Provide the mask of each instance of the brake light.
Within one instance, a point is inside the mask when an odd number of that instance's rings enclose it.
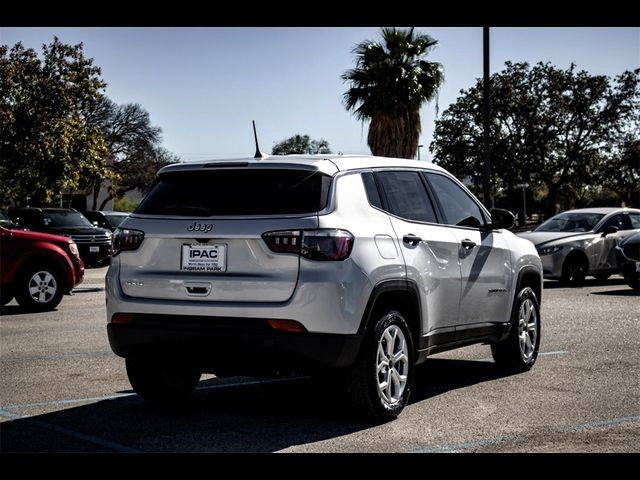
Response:
[[[300,231],[294,230],[267,232],[261,236],[271,251],[278,253],[295,253],[312,260],[327,261],[339,261],[344,260],[349,257],[354,243],[354,238],[352,234],[346,230],[336,229],[320,229],[316,230],[308,230]]]
[[[139,248],[144,238],[144,232],[136,230],[124,229],[117,228],[114,233],[112,240],[112,256],[116,256],[120,251],[135,250]]]

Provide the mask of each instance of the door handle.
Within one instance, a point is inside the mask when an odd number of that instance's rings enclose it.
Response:
[[[475,247],[476,245],[476,243],[471,240],[467,239],[463,239],[461,242],[462,247],[466,249],[471,249]]]
[[[422,241],[422,238],[414,235],[415,234],[408,234],[403,236],[403,242],[409,244],[413,246],[415,246]]]

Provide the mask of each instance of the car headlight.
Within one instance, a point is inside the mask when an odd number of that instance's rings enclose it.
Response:
[[[69,248],[71,252],[75,257],[79,258],[79,251],[76,243],[74,242],[70,242],[69,244]]]
[[[537,249],[539,255],[546,255],[555,253],[559,251],[564,247],[560,246],[552,246],[550,247],[545,247]]]

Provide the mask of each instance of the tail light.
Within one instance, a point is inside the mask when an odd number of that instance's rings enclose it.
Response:
[[[278,253],[295,253],[312,260],[327,261],[339,261],[344,260],[349,257],[354,243],[354,238],[352,234],[346,230],[336,229],[319,229],[317,230],[308,230],[300,231],[294,230],[267,232],[261,236],[271,251]]]
[[[135,250],[139,248],[144,238],[144,232],[136,230],[124,229],[117,228],[114,233],[112,240],[112,256],[116,256],[119,252],[129,250]]]

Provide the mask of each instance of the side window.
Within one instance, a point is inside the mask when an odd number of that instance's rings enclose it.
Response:
[[[625,230],[626,228],[624,220],[624,215],[622,214],[617,214],[607,220],[606,221],[600,228],[600,231],[609,226],[613,226],[616,227],[620,230]]]
[[[446,223],[450,225],[455,225],[475,227],[481,227],[485,222],[483,215],[480,208],[463,189],[450,179],[442,175],[427,173],[426,175],[439,202],[441,208],[444,214]]]
[[[363,173],[362,175],[363,183],[365,188],[369,203],[373,206],[378,208],[383,209],[382,202],[372,173]]]
[[[387,209],[391,213],[405,219],[426,222],[436,223],[437,221],[434,208],[430,200],[424,185],[418,172],[406,171],[390,171],[386,172],[380,172],[376,174],[385,195],[388,204]]]
[[[630,220],[632,229],[640,229],[640,213],[630,212],[629,215]]]

